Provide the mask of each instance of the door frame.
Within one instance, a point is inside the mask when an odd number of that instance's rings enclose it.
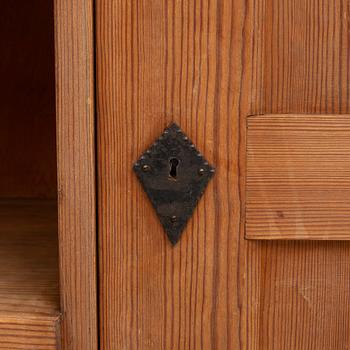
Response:
[[[97,277],[96,254],[97,250],[96,219],[95,152],[94,69],[94,57],[93,0],[54,0],[55,32],[56,80],[57,155],[58,169],[58,207],[60,288],[62,319],[61,325],[62,341],[62,348],[68,350],[98,350],[97,315]]]

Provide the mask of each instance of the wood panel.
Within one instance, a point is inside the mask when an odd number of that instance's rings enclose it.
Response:
[[[56,198],[57,194],[55,107],[55,79],[53,1],[41,0],[25,1],[15,0],[2,2],[0,6],[0,50],[1,54],[0,67],[0,113],[1,117],[0,138],[0,197],[33,197]]]
[[[97,350],[97,344],[96,238],[95,167],[94,103],[93,22],[93,2],[89,0],[55,0],[56,52],[56,93],[57,115],[58,171],[59,242],[60,267],[61,307],[63,313],[62,326],[62,347],[67,350],[83,349],[88,350]]]
[[[350,236],[350,200],[349,184],[350,174],[350,115],[265,115],[263,116],[250,116],[247,120],[247,154],[246,205],[246,238],[253,239],[302,239],[325,240],[348,240]]]
[[[248,275],[247,280],[247,298],[246,302],[249,314],[246,337],[246,349],[346,349],[350,341],[348,332],[349,326],[350,293],[349,286],[349,258],[350,248],[348,242],[302,241],[289,242],[281,241],[250,241],[247,256]]]
[[[246,119],[248,115],[276,113],[350,113],[349,94],[349,4],[347,0],[320,0],[178,1],[129,2],[97,0],[96,4],[99,185],[99,219],[101,227],[100,246],[101,344],[104,349],[122,348],[280,349],[323,349],[346,348],[350,296],[345,284],[349,277],[348,260],[350,249],[348,242],[262,242],[244,241],[244,222],[246,166]],[[171,249],[147,200],[131,171],[132,163],[172,119],[179,123],[210,161],[217,165],[217,172],[178,246]]]
[[[348,83],[350,74],[349,23],[350,4],[348,0],[333,0],[329,1],[319,0],[249,0],[248,12],[245,30],[247,47],[245,64],[251,71],[244,82],[250,85],[250,90],[245,97],[251,104],[250,114],[281,113],[349,113],[350,103],[350,87]]]
[[[246,119],[248,115],[278,113],[318,114],[331,113],[350,113],[348,76],[350,72],[350,42],[349,38],[350,18],[350,6],[348,0],[295,0],[249,0],[245,25],[244,77],[242,81],[241,116],[241,154],[240,163],[242,171],[247,166],[244,156],[246,143]],[[350,246],[348,242],[269,242],[245,241],[240,254],[245,256],[246,270],[245,288],[241,290],[244,302],[241,323],[243,348],[252,349],[341,349],[348,347],[349,341],[346,329],[350,328],[349,309],[350,292],[345,285],[350,276],[349,266]],[[242,207],[245,207],[245,174],[241,179]],[[245,234],[242,228],[241,237]]]
[[[243,13],[243,1],[198,1],[194,0],[114,1],[96,0],[98,131],[100,282],[101,349],[239,349],[239,334],[238,263],[239,194],[238,189],[238,105],[240,86]],[[132,164],[172,120],[177,122],[217,170],[215,177],[208,187],[179,243],[174,247],[169,243],[152,207],[132,171]]]
[[[12,350],[23,349],[44,350],[57,349],[60,342],[59,331],[60,312],[59,307],[58,264],[57,225],[57,206],[55,201],[39,200],[12,200],[0,200],[0,349]]]

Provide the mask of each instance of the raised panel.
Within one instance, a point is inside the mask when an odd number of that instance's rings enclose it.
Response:
[[[246,186],[246,238],[253,239],[302,239],[325,240],[345,240],[350,239],[350,115],[261,115],[247,118],[247,147],[246,151],[247,163]]]
[[[244,36],[246,49],[243,55],[244,70],[241,112],[241,196],[243,213],[246,206],[246,147],[247,115],[292,113],[303,114],[350,114],[349,64],[350,60],[349,20],[350,4],[349,0],[249,0],[246,9]],[[350,277],[349,265],[350,241],[262,241],[241,239],[243,262],[247,264],[238,271],[245,271],[242,314],[243,348],[252,349],[345,349],[349,343],[349,308],[350,292],[345,286]],[[245,235],[243,215],[241,237]]]

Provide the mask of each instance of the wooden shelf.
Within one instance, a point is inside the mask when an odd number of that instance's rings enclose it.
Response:
[[[41,200],[14,200],[0,200],[0,349],[56,349],[59,335],[59,293],[58,260],[57,219],[57,207],[55,201]]]

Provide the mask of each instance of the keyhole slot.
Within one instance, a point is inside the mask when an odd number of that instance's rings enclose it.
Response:
[[[177,178],[178,166],[180,162],[179,161],[177,158],[171,158],[169,161],[170,166],[169,177],[173,179],[175,179]]]

